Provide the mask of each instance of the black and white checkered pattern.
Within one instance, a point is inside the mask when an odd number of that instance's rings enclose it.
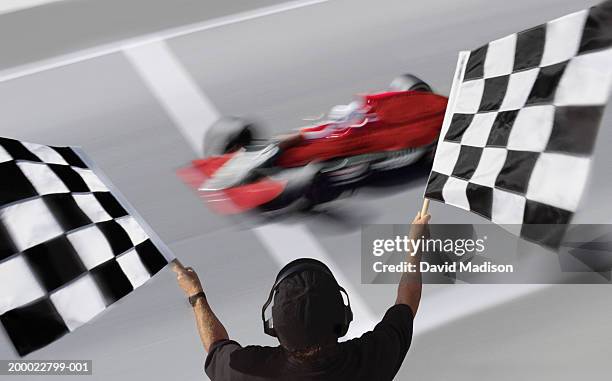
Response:
[[[612,81],[612,0],[601,5],[566,16],[536,27],[492,42],[470,53],[461,80],[455,82],[447,115],[431,173],[424,196],[474,212],[496,223],[515,226],[522,237],[553,247],[559,244],[565,228],[578,206],[587,181],[591,157],[604,108],[607,102]],[[538,227],[533,224],[560,224],[560,227]]]
[[[114,196],[100,178],[90,169],[73,149],[47,146],[0,138],[0,253],[0,321],[21,356],[46,345],[90,320],[108,306],[137,288],[165,266],[168,262],[139,223]]]

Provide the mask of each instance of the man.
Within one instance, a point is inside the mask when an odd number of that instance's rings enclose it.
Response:
[[[338,338],[344,334],[352,317],[349,306],[345,306],[340,292],[341,288],[327,267],[318,261],[302,259],[294,262],[308,262],[314,266],[282,275],[286,268],[282,270],[271,292],[274,298],[274,304],[272,308],[273,334],[278,337],[281,346],[273,347],[250,346],[244,347],[229,338],[227,331],[215,315],[208,303],[197,275],[194,270],[178,264],[174,266],[179,285],[183,289],[194,309],[198,331],[204,347],[208,354],[205,364],[206,373],[213,380],[354,380],[392,380],[398,371],[411,344],[413,321],[420,302],[422,285],[420,272],[403,274],[397,292],[395,303],[373,330],[364,334],[359,338],[339,343]],[[417,239],[425,235],[430,216],[418,213],[412,223],[410,238]],[[412,257],[409,252],[407,261],[418,264],[420,260],[420,252]],[[266,334],[272,329],[265,322]],[[317,266],[321,266],[321,270],[313,271]],[[347,307],[350,317],[346,319]]]

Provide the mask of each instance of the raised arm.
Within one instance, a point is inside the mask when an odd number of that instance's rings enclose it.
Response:
[[[420,270],[421,252],[419,251],[415,253],[409,251],[406,261],[413,265],[414,272],[406,272],[403,274],[399,284],[397,293],[396,304],[405,304],[411,307],[413,314],[416,315],[420,303],[422,287],[422,279]],[[428,214],[422,216],[420,211],[412,222],[409,237],[412,240],[417,240],[427,235],[427,225],[431,216]]]
[[[184,267],[178,262],[172,262],[172,269],[177,275],[177,280],[180,286],[188,297],[193,297],[195,300],[193,307],[198,331],[205,350],[209,353],[212,344],[220,340],[229,338],[226,329],[218,319],[212,310],[205,296],[199,279],[196,272],[191,267]]]

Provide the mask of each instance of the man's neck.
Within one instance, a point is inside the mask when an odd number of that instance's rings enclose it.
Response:
[[[313,367],[311,366],[317,367],[324,366],[329,361],[334,359],[339,352],[340,347],[336,341],[327,344],[296,351],[290,351],[284,348],[284,352],[286,353],[288,362],[294,365]]]

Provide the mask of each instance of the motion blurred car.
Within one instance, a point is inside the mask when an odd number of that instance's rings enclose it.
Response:
[[[372,174],[406,167],[432,155],[439,137],[448,98],[434,93],[429,85],[414,75],[407,74],[394,79],[388,90],[380,93],[361,95],[351,104],[336,106],[314,126],[304,127],[294,134],[266,139],[257,139],[258,131],[255,125],[239,118],[222,118],[207,131],[204,141],[204,158],[192,161],[191,165],[178,171],[178,175],[188,184],[195,189],[214,211],[221,214],[233,214],[256,210],[264,212],[277,211],[291,206],[306,209],[334,200],[344,193],[355,189]]]

